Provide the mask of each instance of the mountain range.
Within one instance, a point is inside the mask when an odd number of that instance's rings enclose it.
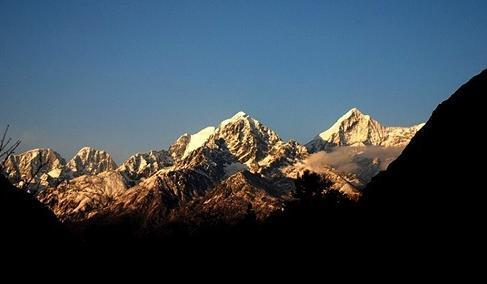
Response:
[[[148,271],[144,259],[162,269],[160,258],[187,270],[187,263],[216,265],[209,256],[235,267],[235,260],[262,260],[264,266],[281,259],[292,264],[294,259],[318,261],[313,258],[299,257],[299,253],[320,255],[341,266],[352,258],[356,263],[371,263],[376,268],[384,268],[380,261],[390,263],[393,270],[405,259],[427,270],[431,270],[431,263],[439,263],[442,267],[467,265],[468,269],[482,271],[472,254],[480,256],[485,240],[482,224],[485,214],[482,168],[475,164],[484,157],[477,147],[453,148],[449,142],[454,131],[460,129],[467,133],[478,133],[485,124],[482,118],[483,96],[487,90],[487,70],[483,70],[437,107],[429,119],[386,170],[378,174],[361,190],[348,183],[350,175],[341,174],[345,169],[328,166],[329,158],[351,152],[346,158],[380,156],[378,151],[400,146],[374,146],[388,140],[373,140],[368,133],[361,142],[327,147],[325,151],[311,153],[306,149],[303,159],[292,155],[274,168],[267,163],[269,155],[279,157],[271,149],[279,145],[278,150],[302,149],[300,144],[288,142],[263,143],[260,159],[255,157],[254,144],[247,150],[227,146],[234,141],[230,129],[258,125],[251,117],[240,114],[222,127],[214,127],[201,144],[184,155],[192,135],[184,135],[168,149],[135,155],[118,167],[114,167],[107,155],[88,148],[80,152],[78,163],[68,163],[53,151],[37,149],[11,157],[8,162],[8,178],[17,181],[17,188],[0,174],[0,214],[5,235],[4,250],[9,259],[36,259],[36,266],[46,264],[51,268],[66,265],[77,270],[87,263],[103,268],[117,260],[133,271],[133,263],[143,263],[143,270]],[[289,200],[289,181],[306,166],[328,175],[328,181],[315,174],[305,174],[294,182],[298,188],[315,188],[316,182],[331,181],[334,188],[346,191],[338,182],[352,186],[347,198],[359,197],[357,202],[351,202],[335,191],[328,191],[323,203],[313,203],[321,199]],[[195,234],[178,233],[187,228]],[[315,163],[320,158],[326,158],[324,163]],[[92,174],[80,174],[84,171],[99,172]],[[368,155],[355,156],[363,151]],[[406,273],[413,271],[406,265]]]
[[[380,154],[391,149],[402,149],[424,124],[407,127],[386,127],[354,107],[327,129],[304,146],[292,140],[284,141],[270,128],[242,111],[214,126],[209,126],[194,134],[183,134],[166,150],[158,150],[132,155],[118,167],[107,152],[84,146],[68,163],[52,149],[34,149],[18,155],[10,156],[5,165],[5,174],[13,184],[35,194],[38,200],[47,205],[62,222],[75,225],[95,222],[100,223],[111,223],[129,219],[138,226],[137,230],[143,232],[165,227],[169,222],[183,219],[198,223],[207,221],[202,216],[213,215],[227,223],[237,222],[252,213],[258,219],[264,219],[283,208],[283,203],[291,198],[295,178],[306,169],[317,171],[332,181],[334,189],[344,192],[352,199],[359,197],[361,188],[401,152],[396,150],[393,156],[386,159]],[[338,152],[345,159],[354,163],[354,167],[345,167],[334,159]],[[372,156],[367,147],[375,147]],[[321,159],[325,161],[317,164],[312,162]]]

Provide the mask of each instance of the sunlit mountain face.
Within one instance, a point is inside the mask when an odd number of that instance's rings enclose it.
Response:
[[[276,132],[258,120],[243,112],[239,112],[233,116],[213,126],[208,126],[194,134],[183,134],[167,149],[159,149],[130,156],[118,167],[108,152],[85,146],[68,162],[52,149],[35,149],[16,155],[10,156],[6,164],[5,173],[13,184],[35,194],[36,198],[50,208],[62,222],[73,225],[102,220],[107,223],[117,222],[123,218],[134,218],[141,231],[162,230],[169,222],[182,221],[204,222],[201,216],[217,215],[222,222],[233,224],[245,219],[248,214],[253,214],[260,222],[285,209],[285,203],[290,200],[295,189],[295,179],[306,170],[316,172],[331,181],[333,189],[344,193],[351,199],[356,200],[360,195],[360,189],[375,175],[394,159],[422,125],[407,127],[385,127],[375,120],[354,108],[341,117],[327,130],[319,134],[305,146],[293,141],[283,141]],[[38,165],[44,166],[35,176],[29,176]]]
[[[4,238],[1,254],[8,262],[38,276],[64,272],[63,265],[87,271],[113,263],[100,256],[121,261],[117,271],[129,272],[142,260],[152,260],[159,268],[138,275],[172,270],[156,261],[164,259],[190,272],[190,265],[212,264],[206,275],[219,275],[225,263],[246,272],[284,261],[294,266],[310,260],[328,269],[327,260],[353,272],[368,263],[380,271],[393,271],[379,261],[413,272],[409,265],[401,265],[394,258],[420,265],[422,260],[430,272],[433,263],[449,272],[459,270],[442,264],[479,259],[455,254],[479,252],[486,238],[482,230],[485,204],[481,144],[485,130],[484,98],[487,93],[487,16],[487,1],[249,1],[0,1],[0,229]],[[250,259],[245,266],[235,265],[231,258]],[[210,261],[220,248],[229,256]],[[43,264],[51,266],[37,274],[32,269]],[[129,257],[129,251],[150,255]],[[293,251],[312,255],[295,258]],[[277,274],[293,272],[281,266]]]

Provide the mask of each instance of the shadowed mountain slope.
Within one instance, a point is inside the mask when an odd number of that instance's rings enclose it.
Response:
[[[482,164],[485,154],[482,148],[470,144],[472,140],[462,139],[464,134],[481,136],[485,130],[484,105],[483,101],[487,93],[487,71],[486,69],[461,87],[448,99],[438,106],[426,124],[411,141],[398,158],[390,164],[387,170],[375,177],[367,187],[364,194],[364,201],[369,208],[400,211],[404,210],[409,213],[421,211],[439,215],[449,212],[461,214],[484,207],[483,202],[483,193]]]

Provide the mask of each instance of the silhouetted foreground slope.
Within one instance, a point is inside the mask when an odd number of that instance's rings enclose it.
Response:
[[[487,69],[458,89],[451,97],[439,105],[427,123],[416,135],[397,160],[390,165],[387,171],[383,172],[373,179],[364,191],[364,195],[357,206],[326,206],[320,210],[309,210],[302,206],[270,221],[254,231],[252,235],[254,243],[279,245],[287,250],[315,252],[319,250],[341,254],[348,253],[355,256],[359,254],[365,258],[371,255],[397,259],[403,255],[414,256],[416,263],[427,262],[432,259],[455,262],[459,259],[452,259],[451,254],[480,252],[483,245],[483,223],[485,216],[484,180],[483,176],[485,156],[483,146],[476,144],[481,138],[486,127],[484,96],[487,95]],[[249,244],[248,233],[242,243]]]
[[[183,227],[182,232],[166,238],[142,239],[130,237],[136,234],[130,223],[112,224],[108,227],[93,227],[88,241],[89,249],[82,254],[91,260],[96,260],[97,255],[105,254],[110,260],[121,254],[120,260],[135,259],[128,257],[129,252],[144,255],[164,255],[166,260],[174,260],[169,256],[177,256],[188,259],[197,255],[202,264],[209,258],[218,256],[220,260],[252,255],[254,260],[277,261],[280,255],[291,257],[291,252],[318,256],[319,261],[341,263],[338,259],[358,265],[376,265],[380,270],[385,268],[378,263],[390,262],[391,266],[396,266],[391,260],[406,260],[411,258],[416,266],[421,263],[430,269],[429,265],[433,260],[451,263],[464,262],[466,258],[452,257],[454,253],[478,253],[482,251],[484,213],[485,209],[483,167],[484,158],[483,145],[477,145],[475,141],[480,141],[485,128],[483,96],[487,94],[487,69],[467,82],[447,100],[438,106],[427,123],[418,133],[396,161],[389,166],[388,170],[375,177],[365,190],[359,204],[328,202],[316,204],[303,202],[289,206],[287,211],[270,219],[263,224],[257,224],[254,216],[248,216],[243,222],[232,227],[201,228],[198,234],[188,235]],[[2,230],[7,237],[8,244],[30,248],[55,248],[70,243],[65,230],[55,219],[53,215],[30,196],[14,188],[1,176],[1,206]],[[300,185],[305,187],[316,186],[316,182],[311,179]],[[338,195],[332,200],[340,200]],[[223,252],[224,257],[215,252]]]
[[[484,98],[487,94],[487,70],[484,70],[461,87],[448,99],[438,106],[426,124],[415,136],[401,154],[385,171],[373,178],[364,191],[361,204],[365,218],[363,225],[367,234],[362,243],[366,246],[376,246],[370,253],[392,251],[388,254],[393,259],[401,259],[400,255],[410,255],[415,265],[419,263],[426,267],[433,263],[442,269],[436,276],[445,275],[446,270],[453,273],[463,272],[462,277],[473,277],[483,270],[477,260],[485,256],[485,203],[485,151],[482,139],[486,129],[485,108]]]
[[[376,176],[365,189],[362,204],[368,217],[369,230],[375,230],[377,236],[382,233],[397,241],[395,248],[404,247],[403,251],[425,263],[443,263],[456,270],[466,268],[471,272],[477,271],[479,264],[474,260],[485,255],[485,234],[483,226],[485,218],[485,151],[482,139],[486,129],[485,108],[484,98],[487,94],[487,69],[461,87],[448,99],[438,106],[427,123],[416,135],[398,158],[383,172]],[[469,273],[465,276],[476,275]]]
[[[448,99],[438,106],[426,124],[416,135],[398,158],[388,167],[387,171],[381,173],[372,180],[364,191],[363,201],[368,208],[385,212],[401,212],[407,217],[414,215],[436,216],[443,220],[447,215],[458,216],[470,214],[485,208],[484,200],[485,184],[484,174],[485,150],[481,138],[486,131],[486,107],[484,100],[487,94],[487,71],[486,69],[461,87]]]
[[[40,258],[45,258],[61,252],[69,253],[78,247],[78,244],[65,227],[59,222],[51,211],[29,194],[13,186],[4,176],[0,174],[0,226],[2,233],[2,253],[21,258],[25,254],[32,256],[36,255]]]

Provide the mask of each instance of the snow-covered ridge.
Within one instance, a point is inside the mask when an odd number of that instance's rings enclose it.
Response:
[[[50,157],[49,164],[38,179],[43,187],[37,197],[52,209],[60,219],[74,223],[88,219],[98,213],[111,218],[128,214],[142,214],[144,218],[159,224],[176,210],[211,192],[208,198],[216,202],[203,203],[209,211],[222,209],[239,212],[241,208],[248,210],[245,204],[251,203],[253,208],[262,208],[266,212],[274,211],[276,204],[262,202],[261,197],[269,200],[265,189],[268,185],[277,195],[276,202],[288,195],[294,187],[292,179],[301,171],[311,166],[306,161],[311,157],[307,148],[295,141],[284,141],[270,128],[242,111],[214,126],[206,127],[194,134],[183,134],[169,149],[135,154],[122,163],[118,168],[107,152],[87,147],[83,148],[66,164],[60,156],[51,150],[34,150],[11,158],[9,175],[16,177],[31,170],[36,164],[36,159],[42,151],[42,157]],[[421,125],[409,128],[397,127],[385,127],[367,115],[354,108],[341,117],[330,129],[319,134],[313,143],[315,149],[325,149],[331,145],[338,146],[378,145],[382,146],[407,144],[414,134],[420,129]],[[347,173],[341,173],[327,164],[317,171],[326,176],[333,182],[333,187],[353,197],[359,193]],[[367,167],[376,164],[373,158],[361,163]],[[257,192],[263,193],[255,198]],[[220,190],[212,191],[219,186]]]
[[[39,162],[36,158],[40,155],[50,161],[39,173],[38,179],[44,187],[56,185],[65,180],[70,180],[76,177],[86,175],[96,175],[108,171],[115,170],[123,176],[129,185],[133,185],[158,173],[193,168],[195,164],[206,164],[203,168],[211,168],[211,163],[224,163],[227,174],[244,170],[269,176],[289,176],[294,164],[307,158],[308,154],[338,146],[361,146],[374,145],[387,147],[406,145],[423,124],[410,127],[385,127],[368,115],[362,113],[357,108],[353,108],[343,115],[327,130],[319,134],[305,147],[294,141],[284,141],[271,129],[242,111],[214,126],[207,127],[194,134],[183,134],[168,150],[152,151],[145,153],[138,153],[129,157],[119,168],[107,152],[88,147],[82,148],[67,164],[60,155],[49,149],[36,149],[11,157],[7,163],[6,173],[15,184],[28,178],[33,169]],[[206,151],[197,151],[203,147],[215,148],[215,144],[222,148],[214,157],[204,158],[200,156]]]
[[[367,145],[390,147],[398,147],[407,145],[412,138],[416,133],[425,124],[420,124],[409,127],[385,127],[369,115],[364,114],[356,108],[352,108],[335,122],[330,128],[318,134],[313,140],[306,144],[306,146],[310,152],[315,152],[328,149],[332,147],[341,146],[369,146]]]
[[[133,181],[137,181],[143,178],[147,178],[151,176],[160,170],[173,164],[173,160],[169,152],[164,150],[158,151],[153,150],[146,153],[138,153],[130,157],[125,161],[122,164],[117,170],[119,172],[126,178]]]
[[[111,157],[107,152],[89,147],[84,147],[79,150],[77,154],[68,162],[67,167],[74,176],[79,176],[88,174],[95,175],[105,171],[117,169],[117,166]]]
[[[32,179],[32,174],[37,172],[37,177],[45,176],[46,180],[54,176],[56,179],[58,174],[59,175],[66,164],[65,160],[56,152],[48,148],[40,148],[36,149],[33,149],[17,155],[13,155],[9,157],[5,164],[5,168],[4,169],[10,181],[19,187],[19,183],[28,181]]]
[[[268,128],[264,126],[257,120],[251,117],[243,111],[236,112],[236,114],[229,118],[224,120],[218,124],[218,127],[213,126],[209,126],[200,130],[199,132],[190,135],[185,133],[170,147],[176,149],[184,147],[184,154],[179,158],[183,159],[187,157],[190,153],[203,146],[209,140],[211,136],[219,136],[221,139],[222,133],[226,127],[237,124],[241,121],[248,126],[248,129],[252,128],[253,129],[265,128],[265,131],[268,131]],[[277,137],[277,134],[273,133],[273,135]]]
[[[207,139],[214,133],[216,128],[212,126],[209,126],[190,136],[189,141],[182,157],[183,158],[187,157],[191,152],[195,150],[204,145],[205,142],[209,140]]]
[[[346,133],[347,132],[351,134],[348,140],[348,143],[356,143],[364,139],[364,136],[366,136],[369,134],[364,131],[374,130],[378,135],[370,137],[372,139],[371,143],[379,143],[382,138],[381,134],[382,135],[384,131],[383,127],[380,123],[373,119],[369,115],[365,115],[356,108],[352,108],[335,122],[331,127],[318,135],[322,139],[326,141],[333,141],[338,134]]]
[[[212,140],[214,144],[219,138],[223,141],[231,154],[252,171],[261,171],[266,168],[283,166],[290,164],[306,156],[308,152],[315,152],[328,149],[336,146],[364,146],[371,145],[388,147],[406,145],[410,140],[423,125],[421,124],[410,127],[385,127],[368,115],[364,114],[357,108],[352,108],[341,117],[328,129],[320,133],[306,145],[307,150],[298,143],[283,142],[275,132],[241,110],[231,117],[214,126],[209,126],[194,134],[184,134],[167,150],[151,151],[147,153],[138,153],[128,158],[118,169],[114,161],[107,152],[89,147],[84,147],[66,164],[60,155],[49,149],[36,149],[11,157],[7,164],[6,170],[11,179],[17,182],[23,177],[28,177],[36,162],[37,152],[49,159],[49,163],[40,173],[55,179],[66,179],[87,174],[95,175],[108,170],[117,170],[127,178],[136,181],[142,178],[146,178],[163,168],[171,166],[178,161],[186,158],[192,153]]]
[[[241,111],[240,111],[235,114],[235,115],[228,119],[223,120],[220,124],[220,127],[223,127],[228,124],[236,121],[243,118],[249,118],[249,114],[248,116],[245,112]]]

